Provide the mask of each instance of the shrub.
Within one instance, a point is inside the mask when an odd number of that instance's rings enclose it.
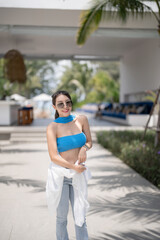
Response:
[[[111,151],[111,152],[122,160],[128,165],[148,180],[150,181],[156,186],[160,188],[160,149],[154,147],[154,134],[152,131],[148,131],[148,132],[144,141],[141,140],[143,132],[141,131],[111,131],[105,132],[107,131],[102,131],[97,133],[97,138],[99,143],[104,147]]]

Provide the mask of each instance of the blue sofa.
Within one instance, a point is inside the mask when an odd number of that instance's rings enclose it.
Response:
[[[115,117],[115,118],[126,119],[127,113],[126,115],[126,113],[123,112],[124,107],[128,107],[128,108],[132,106],[135,106],[135,108],[141,110],[139,113],[133,112],[132,111],[127,114],[130,114],[150,114],[151,108],[152,110],[153,102],[148,101],[144,101],[142,102],[135,102],[125,103],[121,103],[118,105],[121,110],[122,111],[117,112],[112,109],[113,105],[112,108],[110,105],[108,108],[104,108],[102,111],[102,116]]]
[[[102,102],[101,104],[93,103],[89,103],[85,105],[81,108],[75,109],[78,111],[83,111],[91,113],[96,113],[97,109],[98,109],[98,105],[100,105],[102,110],[102,116],[114,117],[115,118],[124,119],[125,121],[127,114],[123,112],[123,110],[126,106],[127,107],[135,106],[135,108],[140,110],[139,113],[131,112],[127,113],[130,114],[150,114],[151,108],[152,110],[153,102],[149,101],[143,101],[141,102],[131,102],[121,103],[117,104],[117,107],[121,108],[121,111],[117,112],[116,111],[114,108],[114,104],[107,102]]]

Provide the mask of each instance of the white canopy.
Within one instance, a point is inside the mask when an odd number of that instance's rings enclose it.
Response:
[[[11,99],[13,99],[17,101],[23,101],[27,99],[25,97],[18,94],[13,94],[9,97],[11,97]]]
[[[32,98],[32,100],[37,101],[51,101],[51,96],[47,94],[43,93],[41,94],[36,96]]]

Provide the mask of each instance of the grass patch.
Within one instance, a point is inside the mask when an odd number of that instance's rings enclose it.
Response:
[[[141,175],[152,183],[157,187],[160,188],[160,147],[154,147],[154,142],[155,132],[151,131],[148,131],[144,140],[144,141],[141,140],[144,132],[142,131],[101,131],[96,134],[97,136],[98,143],[99,143],[104,147],[106,148],[128,165]]]

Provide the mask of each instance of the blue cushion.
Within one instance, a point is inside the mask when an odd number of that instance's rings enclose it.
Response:
[[[21,107],[23,108],[19,108],[19,110],[30,110],[34,108],[32,107]]]
[[[108,112],[104,110],[102,112],[103,117],[104,116],[114,117],[117,118],[126,119],[126,114],[122,113]]]

